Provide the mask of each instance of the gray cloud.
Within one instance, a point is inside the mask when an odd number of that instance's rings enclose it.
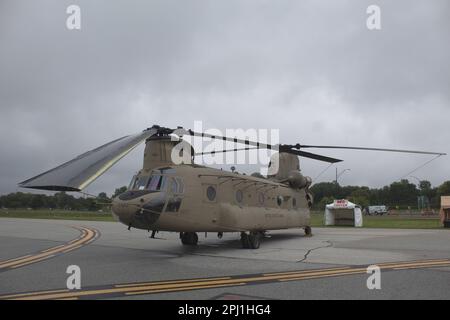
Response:
[[[375,1],[382,9],[382,31],[367,31],[365,8],[374,1],[208,1],[200,0],[178,1],[42,1],[36,2],[6,0],[0,6],[0,142],[2,149],[0,160],[0,193],[14,191],[18,182],[69,159],[82,152],[120,136],[139,131],[153,124],[192,127],[194,120],[203,120],[206,127],[229,128],[279,128],[282,141],[318,144],[336,144],[411,148],[448,152],[450,107],[449,21],[450,5],[447,1]],[[324,154],[345,158],[339,169],[352,168],[342,178],[342,183],[378,186],[389,183],[428,160],[427,156],[331,151]],[[88,188],[90,192],[109,191],[126,183],[141,164],[141,147]],[[450,170],[445,157],[413,174],[437,184],[450,178]],[[65,26],[66,7],[75,2],[82,9],[82,31],[68,31]],[[314,177],[327,166],[310,160],[302,160],[303,171]],[[330,169],[319,179],[332,180],[335,169]]]

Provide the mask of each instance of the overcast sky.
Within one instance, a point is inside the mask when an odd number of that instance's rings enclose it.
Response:
[[[1,0],[0,8],[0,194],[17,191],[17,183],[66,161],[87,150],[124,135],[137,132],[154,124],[192,128],[195,120],[203,121],[204,128],[280,128],[280,140],[285,143],[350,145],[417,149],[450,153],[450,1],[414,1],[336,1],[266,0],[212,1],[203,0],[119,1],[45,1]],[[321,150],[322,154],[346,159],[337,170],[352,169],[340,177],[340,183],[379,187],[399,179],[433,156]],[[142,162],[143,145],[93,183],[86,192],[113,191],[115,187],[127,184]],[[449,156],[440,158],[412,174],[417,178],[430,180],[435,186],[450,178]],[[381,30],[371,31],[366,28],[367,6],[375,4],[381,8]],[[73,3],[81,7],[81,30],[68,30],[66,8]],[[314,178],[328,165],[324,163],[301,159],[302,172]],[[332,166],[317,181],[332,181],[335,170]]]

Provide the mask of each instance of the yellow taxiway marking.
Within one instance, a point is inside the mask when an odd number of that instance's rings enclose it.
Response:
[[[201,281],[220,280],[224,280],[231,279],[231,277],[221,277],[217,278],[207,278],[191,279],[171,280],[156,282],[159,284],[168,284],[183,283],[188,282],[192,283],[194,281]],[[145,283],[141,283],[123,284],[116,285],[114,286],[118,288],[135,287],[146,286],[155,284],[155,282],[149,282]]]
[[[345,270],[351,268],[350,266],[347,266],[343,267],[330,268],[320,269],[314,269],[299,271],[298,270],[294,271],[281,272],[269,273],[265,273],[262,275],[266,276],[288,274],[297,274],[300,272],[310,272],[319,270],[322,271],[330,271]]]
[[[183,288],[162,289],[144,291],[132,292],[126,292],[125,295],[137,295],[153,293],[169,292],[174,291],[184,291],[200,289],[217,288],[221,287],[238,286],[244,285],[247,283],[238,283],[234,284],[214,285],[195,286]]]
[[[29,293],[15,294],[3,296],[2,295],[1,299],[9,299],[19,297],[24,297],[38,295],[48,294],[52,293],[52,294],[56,293],[69,292],[69,290],[67,289],[62,289],[60,290],[52,290],[35,292]]]
[[[81,236],[78,237],[65,244],[56,246],[43,250],[36,254],[30,254],[16,258],[0,262],[0,270],[7,268],[16,268],[20,267],[40,261],[53,257],[59,253],[65,253],[77,249],[91,241],[95,239],[97,233],[95,230],[84,227],[79,228],[77,227],[73,227],[81,231]]]
[[[367,266],[306,270],[265,274],[230,277],[195,279],[186,279],[140,283],[116,285],[110,288],[98,289],[92,289],[72,291],[53,291],[18,294],[6,296],[0,296],[0,299],[72,299],[88,296],[98,296],[114,294],[134,295],[164,292],[182,291],[244,285],[268,282],[277,282],[294,281],[360,274],[367,273]],[[380,268],[394,270],[407,268],[412,269],[424,268],[450,265],[450,259],[442,259],[440,260],[427,260],[393,263],[385,264]]]
[[[61,245],[49,248],[45,250],[40,251],[42,252],[46,252],[54,250],[61,247],[65,246],[65,244],[63,244]]]

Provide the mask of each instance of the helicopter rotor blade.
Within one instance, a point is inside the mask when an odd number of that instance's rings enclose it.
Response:
[[[375,151],[391,152],[406,153],[424,154],[433,155],[438,155],[442,156],[447,154],[446,153],[434,152],[425,151],[409,150],[398,149],[376,148],[364,147],[342,146],[328,146],[322,145],[324,146],[318,145],[293,145],[295,146],[291,146],[291,147],[299,149],[309,148],[328,149],[339,149],[354,150]]]
[[[433,152],[425,151],[409,150],[395,149],[379,148],[344,146],[337,146],[305,145],[298,144],[294,145],[281,144],[274,145],[265,143],[261,143],[244,139],[232,138],[224,136],[215,135],[204,133],[200,133],[189,130],[182,129],[182,134],[184,134],[198,137],[215,139],[248,145],[256,147],[258,149],[267,149],[294,154],[299,156],[332,163],[341,162],[342,160],[306,152],[300,151],[300,149],[307,148],[334,149],[359,150],[372,151],[397,152],[402,153],[427,154],[432,155],[437,155],[442,156],[447,154],[445,153]],[[239,151],[237,150],[229,150],[232,151]],[[220,152],[217,151],[213,153]]]
[[[273,145],[264,143],[256,142],[245,139],[232,138],[224,136],[214,135],[209,134],[207,133],[203,133],[195,132],[191,130],[187,130],[183,129],[176,134],[178,134],[194,136],[198,137],[207,138],[226,141],[253,146],[260,149],[265,149],[278,150],[278,145]]]
[[[332,163],[342,162],[343,160],[338,159],[330,157],[320,155],[308,152],[297,150],[290,149],[289,151],[284,151],[283,149],[283,152],[287,152],[293,154],[303,157],[321,161]]]
[[[253,148],[247,147],[245,148],[238,148],[222,150],[216,150],[204,152],[195,153],[194,155],[197,156],[201,156],[211,154],[222,153],[229,152],[233,152],[249,150],[259,150],[259,148]]]
[[[157,129],[151,128],[137,134],[125,136],[105,144],[99,147],[84,153],[73,159],[39,175],[19,183],[20,187],[46,190],[57,191],[80,191],[86,187],[142,142],[157,133]]]
[[[201,133],[195,132],[191,130],[183,130],[185,134],[204,138],[204,137],[243,144],[255,147],[257,148],[252,148],[234,149],[221,151],[209,152],[212,153],[224,152],[233,151],[248,150],[255,149],[267,149],[294,154],[298,156],[304,157],[316,160],[323,161],[331,163],[341,162],[342,160],[324,156],[302,151],[298,150],[293,150],[290,146],[284,145],[275,145],[264,143],[256,142],[244,139],[232,138],[224,136],[213,135],[205,133]],[[207,153],[198,153],[202,155]]]

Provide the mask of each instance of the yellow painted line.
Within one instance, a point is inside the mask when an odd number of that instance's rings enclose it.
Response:
[[[163,281],[153,282],[141,283],[127,284],[123,284],[115,285],[116,288],[120,288],[135,287],[152,285],[161,284],[170,284],[192,282],[190,283],[197,281],[220,280],[224,280],[231,279],[231,277],[219,277],[217,278],[206,278],[194,279],[174,280]]]
[[[276,280],[294,278],[300,276],[293,274],[295,275],[269,276],[265,276],[241,278],[223,280],[203,281],[194,281],[182,283],[160,284],[157,282],[147,286],[140,286],[116,288],[71,292],[59,294],[53,294],[29,297],[35,299],[57,299],[71,297],[77,297],[89,295],[97,295],[117,293],[149,291],[162,290],[167,290],[176,291],[188,287],[210,286],[212,287],[225,285],[230,286],[237,285],[241,283],[255,282],[271,280]],[[338,272],[326,272],[328,271],[321,272],[315,271],[317,272],[311,272],[308,276],[322,275],[324,274],[335,275],[340,273]],[[354,269],[360,272],[365,272],[366,268]],[[0,299],[4,297],[0,297]]]
[[[409,261],[397,262],[385,263],[373,264],[382,267],[387,267],[395,265],[399,265],[408,264],[415,263],[413,264],[419,263],[438,262],[450,262],[450,260],[448,259],[431,259],[427,260],[421,260]]]
[[[197,286],[184,288],[176,289],[172,289],[152,290],[146,291],[130,292],[126,292],[125,295],[139,295],[153,293],[167,292],[176,291],[184,291],[201,289],[214,288],[222,287],[237,286],[245,285],[247,283],[236,283],[238,284],[224,285],[215,285]]]
[[[66,292],[70,291],[67,289],[62,289],[60,290],[54,290],[44,291],[29,293],[25,293],[15,294],[4,296],[0,296],[0,299],[6,299],[18,297],[23,297],[37,295],[41,295],[51,293],[59,293]]]
[[[62,252],[62,253],[66,253],[77,249],[83,246],[84,245],[77,245],[77,246],[69,248],[63,251]]]
[[[348,275],[357,274],[361,274],[366,273],[366,269],[362,270],[348,270],[347,272],[335,273],[327,273],[312,275],[301,275],[301,276],[279,279],[279,281],[283,282],[290,281],[303,280],[310,279],[314,279],[326,277],[332,277]]]
[[[392,269],[398,270],[413,269],[425,268],[438,267],[443,267],[450,266],[450,262],[445,264],[444,263],[440,264],[425,265],[417,266],[412,266],[406,267],[408,266],[402,267],[397,267]]]
[[[410,263],[406,263],[402,264],[392,265],[388,267],[383,267],[380,269],[392,268],[396,269],[394,268],[411,267],[424,267],[429,266],[446,264],[450,264],[450,261],[444,261],[440,262],[428,262]]]
[[[39,259],[37,259],[23,263],[10,266],[12,267],[10,268],[17,268],[30,264],[41,261],[48,259],[52,257],[54,257],[54,255],[50,255],[52,256],[46,256]]]
[[[330,268],[320,269],[309,269],[298,271],[300,270],[284,272],[265,273],[262,275],[266,276],[277,275],[290,274],[294,274],[306,272],[311,272],[320,270],[321,271],[334,271],[345,270],[351,268],[350,266],[347,266],[343,267]]]
[[[280,280],[280,282],[296,281],[303,280],[317,279],[324,278],[335,277],[348,275],[355,274],[361,274],[364,272],[354,272],[356,273],[338,274],[326,274],[318,276],[308,276],[295,278],[287,279]]]
[[[37,292],[33,294],[27,294],[11,296],[0,296],[0,299],[14,298],[21,299],[56,299],[77,298],[85,296],[114,294],[115,293],[122,293],[126,295],[136,295],[149,293],[181,291],[229,286],[236,286],[273,280],[282,282],[341,276],[367,273],[367,266],[362,267],[349,267],[322,269],[294,271],[279,273],[265,274],[258,276],[237,277],[237,278],[228,277],[214,278],[173,280],[165,281],[141,283],[116,285],[115,287],[104,289],[94,289],[82,291],[48,292]],[[385,265],[383,268],[420,268],[446,265],[450,265],[450,260],[424,260],[416,262],[413,261],[409,262]]]
[[[42,250],[41,253],[44,253],[49,251],[54,250],[58,248],[60,248],[66,245],[64,244],[50,248],[46,249],[47,250]]]
[[[2,264],[11,262],[16,261],[21,259],[26,258],[32,255],[30,254],[27,255],[11,259],[6,260],[1,263],[0,264],[0,269],[2,265]]]
[[[68,243],[50,248],[40,252],[40,253],[33,255],[28,255],[12,259],[7,260],[0,263],[0,269],[6,268],[8,267],[15,268],[23,266],[29,264],[47,259],[54,256],[55,254],[63,252],[63,253],[77,249],[89,241],[95,239],[96,233],[92,229],[84,228],[75,228],[80,231],[86,236],[82,237],[79,237],[75,239]]]

